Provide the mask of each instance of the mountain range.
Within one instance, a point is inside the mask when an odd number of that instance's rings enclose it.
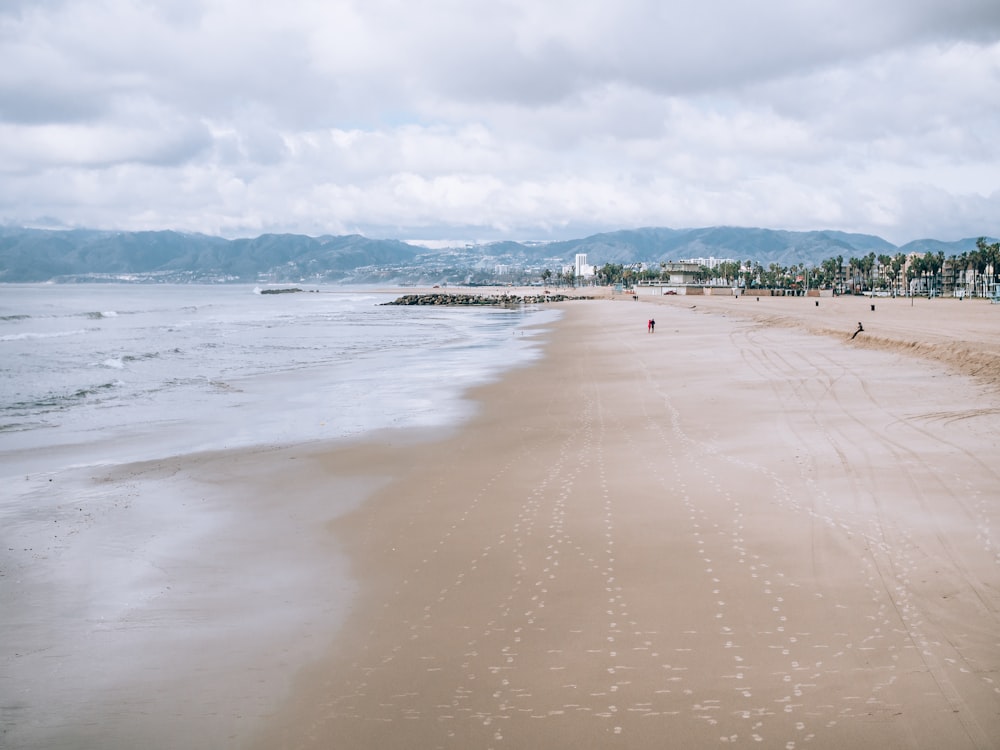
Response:
[[[372,239],[357,235],[312,237],[298,234],[267,234],[251,239],[232,239],[172,231],[53,230],[0,226],[0,282],[16,283],[58,281],[274,282],[468,281],[478,276],[493,274],[497,266],[515,267],[528,272],[548,268],[556,272],[582,252],[593,265],[648,263],[710,257],[757,261],[763,265],[816,265],[826,258],[920,252],[942,252],[948,256],[975,249],[976,238],[950,242],[926,239],[897,246],[877,236],[833,231],[793,231],[719,226],[693,229],[641,228],[597,234],[581,239],[542,243],[508,241],[435,249],[391,239]]]

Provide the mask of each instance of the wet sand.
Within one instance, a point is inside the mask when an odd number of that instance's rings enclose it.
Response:
[[[863,300],[742,300],[687,297],[566,303],[566,317],[553,329],[546,359],[476,393],[483,412],[455,438],[407,448],[405,466],[378,444],[359,448],[353,466],[393,466],[393,479],[355,512],[333,522],[330,529],[345,545],[361,588],[346,622],[326,655],[300,674],[287,701],[276,709],[252,748],[807,747],[990,748],[1000,736],[1000,470],[1000,383],[989,363],[970,378],[965,363],[948,361],[948,346],[995,351],[1000,311],[981,302],[932,301],[957,312],[897,300],[894,333],[887,332],[890,302],[878,300],[865,334],[849,342]],[[937,359],[914,344],[941,346]]]
[[[310,459],[316,447],[298,446],[280,449],[199,454],[119,466],[92,465],[53,473],[32,472],[19,478],[17,502],[0,504],[0,747],[27,750],[131,750],[135,748],[222,748],[242,746],[290,687],[297,669],[324,654],[356,589],[342,552],[325,527],[330,520],[356,506],[379,481],[377,477],[357,477],[347,470],[331,475],[328,463]]]

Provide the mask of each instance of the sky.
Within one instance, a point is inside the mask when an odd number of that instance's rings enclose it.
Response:
[[[129,230],[172,229],[236,238],[278,232],[460,241],[569,239],[617,229],[724,225],[796,230],[830,229],[875,234],[899,245],[914,239],[1000,236],[1000,2],[993,0],[283,0],[1,0],[0,5],[0,225]]]

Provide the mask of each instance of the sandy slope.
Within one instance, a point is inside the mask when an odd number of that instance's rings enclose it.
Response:
[[[1000,307],[981,300],[906,298],[875,298],[856,296],[817,299],[756,297],[751,294],[740,298],[701,296],[675,297],[667,296],[642,298],[648,301],[746,318],[771,325],[794,327],[844,340],[849,339],[860,321],[865,330],[850,342],[852,346],[889,350],[938,361],[956,370],[1000,385]]]

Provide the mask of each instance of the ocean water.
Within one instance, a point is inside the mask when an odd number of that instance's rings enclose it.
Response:
[[[464,392],[540,355],[539,326],[559,315],[551,309],[384,307],[394,296],[362,289],[324,289],[296,294],[260,295],[249,286],[0,285],[0,703],[0,745],[35,750],[109,748],[240,747],[284,696],[299,669],[325,651],[343,621],[357,586],[350,563],[327,530],[330,520],[354,508],[384,478],[323,476],[323,481],[296,485],[296,495],[246,492],[267,479],[275,466],[241,450],[211,465],[238,472],[239,480],[153,467],[198,464],[158,460],[205,450],[258,448],[362,437],[376,429],[456,426],[473,412]]]
[[[316,289],[301,293],[266,295],[249,286],[165,285],[0,285],[0,455],[17,450],[21,463],[45,450],[49,471],[55,454],[78,463],[116,463],[192,451],[290,443],[357,436],[381,428],[454,424],[469,413],[462,392],[538,355],[537,340],[527,326],[549,320],[558,313],[544,309],[398,307],[382,305],[395,296],[363,289]]]

